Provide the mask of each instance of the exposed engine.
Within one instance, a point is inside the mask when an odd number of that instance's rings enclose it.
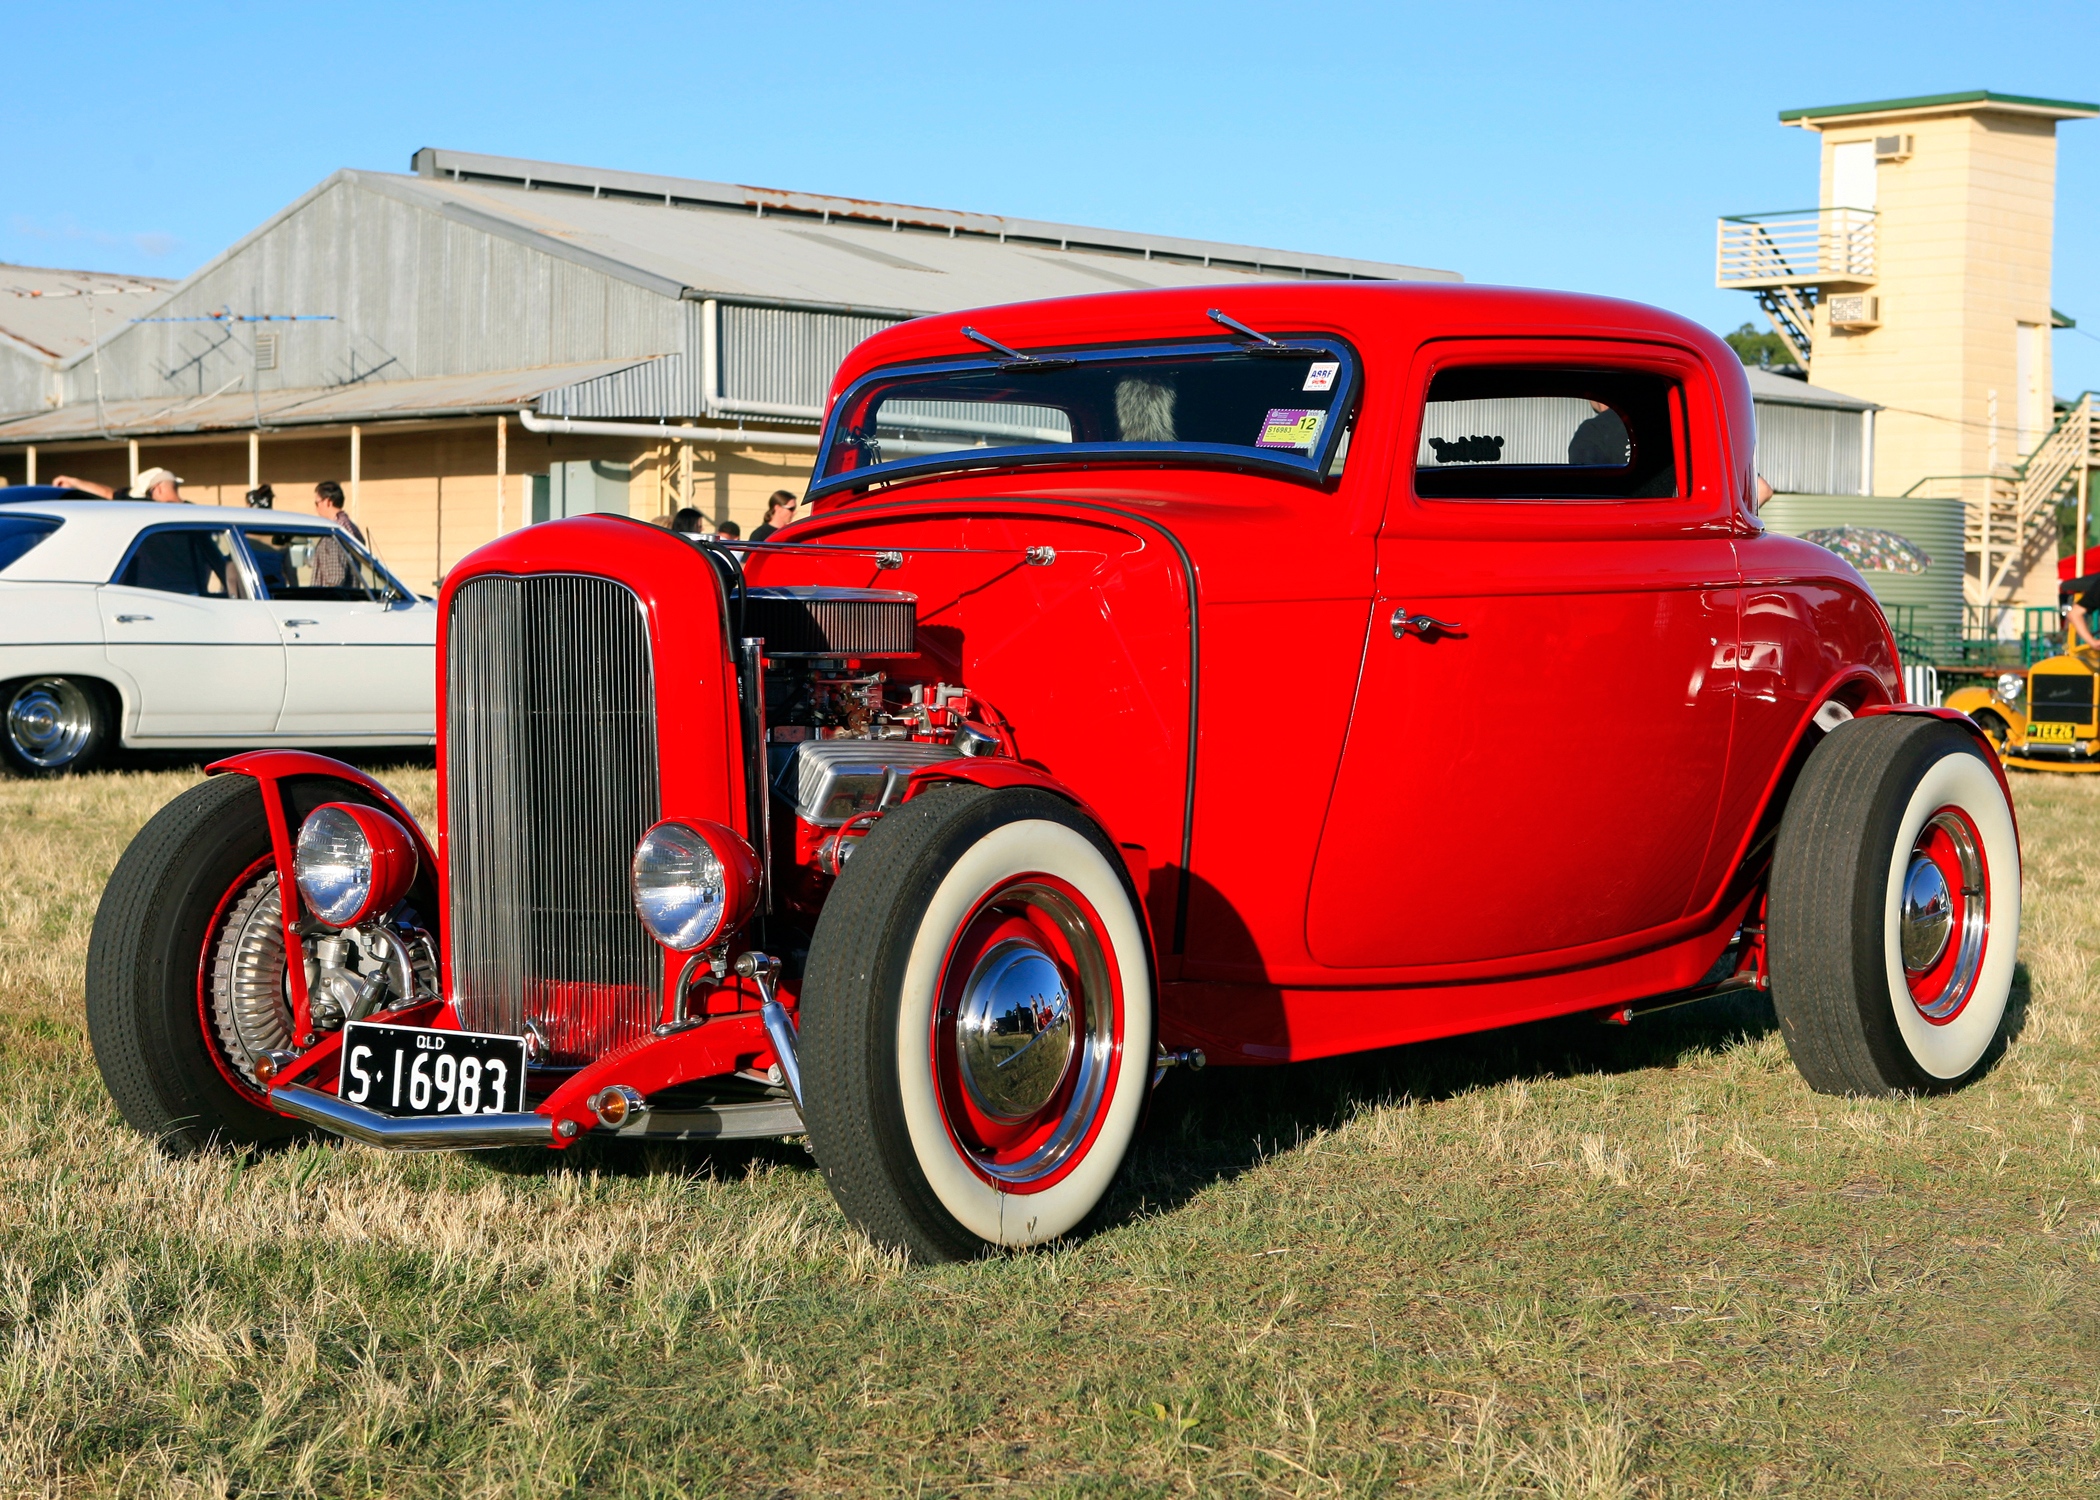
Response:
[[[899,798],[911,775],[929,765],[964,756],[1015,754],[1011,731],[998,711],[962,686],[924,678],[915,638],[916,597],[888,590],[797,587],[747,590],[744,629],[764,645],[768,780],[774,805],[792,816],[776,819],[773,851],[783,900],[789,908],[812,913],[875,817]]]

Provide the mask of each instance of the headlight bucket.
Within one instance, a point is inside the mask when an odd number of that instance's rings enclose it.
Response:
[[[1996,695],[2000,700],[2009,704],[2019,696],[2024,686],[2024,678],[2018,674],[2006,673],[1998,677],[1994,686]]]
[[[712,820],[670,818],[653,825],[638,842],[631,865],[631,891],[637,915],[656,940],[674,952],[691,952],[705,947],[745,922],[756,904],[759,866],[750,846],[730,828]]]
[[[374,808],[351,803],[330,803],[314,809],[300,826],[293,857],[295,879],[310,911],[323,923],[340,929],[354,927],[391,910],[405,896],[416,875],[418,861],[413,839],[397,820]]]

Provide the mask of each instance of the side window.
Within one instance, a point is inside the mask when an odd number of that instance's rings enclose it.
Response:
[[[364,551],[345,535],[312,532],[245,529],[244,533],[266,597],[281,600],[387,601],[400,596]]]
[[[4,571],[59,528],[61,522],[54,518],[25,515],[0,515],[0,571]]]
[[[1534,500],[1617,500],[1673,497],[1681,493],[1684,422],[1682,387],[1668,376],[1642,371],[1525,366],[1445,369],[1434,375],[1427,395],[1415,471],[1415,492],[1424,498]]]
[[[248,597],[231,532],[223,529],[185,528],[152,532],[140,541],[115,583],[128,586],[190,596],[238,599]]]

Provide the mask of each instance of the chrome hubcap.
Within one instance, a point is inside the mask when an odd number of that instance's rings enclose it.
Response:
[[[1977,837],[1967,819],[1951,809],[1940,811],[1926,824],[1912,850],[1903,885],[1898,914],[1898,937],[1913,1004],[1929,1020],[1942,1021],[1958,1012],[1966,1002],[1980,970],[1988,932],[1985,868]],[[1949,873],[1959,878],[1950,885]]]
[[[1075,1051],[1072,998],[1060,968],[1049,954],[1022,939],[1009,939],[994,945],[984,954],[965,983],[957,1014],[957,1046],[962,1080],[976,1105],[990,1118],[1008,1121],[1022,1120],[1047,1106],[1064,1080]]]
[[[13,748],[25,760],[43,769],[56,769],[71,763],[86,749],[94,730],[93,710],[83,689],[65,678],[36,680],[23,686],[7,704],[7,729]]]
[[[263,1052],[291,1047],[293,1022],[277,872],[272,868],[254,878],[233,905],[223,925],[211,960],[209,997],[213,1023],[222,1048],[234,1066],[251,1085],[257,1084],[253,1063]]]
[[[1943,955],[1953,932],[1953,896],[1938,865],[1925,855],[1914,853],[1902,890],[1900,914],[1901,952],[1906,969],[1915,975],[1930,970]]]

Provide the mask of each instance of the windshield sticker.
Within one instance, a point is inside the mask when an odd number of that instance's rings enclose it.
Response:
[[[1310,366],[1302,390],[1310,392],[1331,390],[1338,375],[1340,366],[1338,361],[1322,361]]]
[[[1320,433],[1326,415],[1326,411],[1303,409],[1270,409],[1265,416],[1255,446],[1259,448],[1310,449]]]

